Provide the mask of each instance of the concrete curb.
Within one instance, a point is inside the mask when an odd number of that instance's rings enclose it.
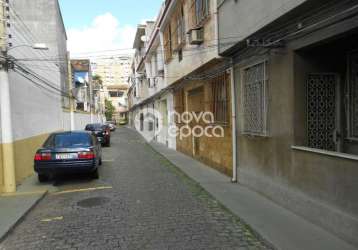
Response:
[[[21,223],[31,210],[35,208],[44,198],[48,193],[48,190],[45,190],[39,197],[35,198],[34,199],[33,203],[27,208],[24,210],[21,216],[16,218],[9,227],[9,228],[6,229],[2,235],[0,235],[0,244],[4,241],[11,232]]]

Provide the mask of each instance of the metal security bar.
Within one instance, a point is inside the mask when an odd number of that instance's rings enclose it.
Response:
[[[228,123],[228,82],[227,84],[228,78],[225,72],[224,74],[213,79],[212,83],[213,105],[213,110],[214,118],[216,123]]]
[[[266,66],[267,62],[264,62],[248,67],[243,70],[242,82],[243,114],[243,133],[251,135],[266,136],[267,134],[267,130],[266,126],[267,122],[267,104],[266,87],[268,79],[266,72]]]

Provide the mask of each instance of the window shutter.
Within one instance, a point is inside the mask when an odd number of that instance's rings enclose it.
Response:
[[[191,0],[189,10],[188,21],[189,27],[187,28],[192,29],[196,27],[196,0]]]
[[[171,36],[170,32],[171,33],[170,25],[169,23],[165,29],[164,34],[164,52],[165,62],[167,63],[171,58],[171,37],[169,36]]]
[[[178,17],[179,19],[178,11],[178,7],[177,10],[175,12],[171,21],[171,35],[173,48],[175,51],[178,47]]]

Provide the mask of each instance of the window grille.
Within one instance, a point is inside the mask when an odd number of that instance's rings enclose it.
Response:
[[[334,138],[335,136],[337,118],[336,115],[336,111],[337,107],[336,102],[337,95],[336,91],[338,79],[336,74],[324,73],[319,74],[310,74],[307,83],[307,127],[308,147],[333,151],[337,151],[337,146]]]
[[[348,109],[349,117],[348,125],[349,127],[348,132],[349,130],[349,138],[352,139],[358,140],[358,53],[354,53],[349,56],[349,105]]]
[[[222,123],[227,123],[228,121],[228,91],[227,86],[228,88],[227,79],[228,79],[226,73],[214,79],[212,83],[213,105],[213,111],[215,122]]]
[[[243,100],[243,133],[245,134],[263,136],[267,136],[267,98],[266,87],[268,79],[266,73],[266,67],[267,63],[263,62],[247,68],[243,70],[242,86]]]

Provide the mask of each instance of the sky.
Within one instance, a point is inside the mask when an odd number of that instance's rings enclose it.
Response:
[[[100,55],[109,53],[114,54],[123,54],[130,53],[130,50],[124,50],[132,47],[137,25],[143,23],[147,20],[154,20],[159,12],[163,0],[59,0],[63,17],[67,31],[68,41],[68,49],[73,57],[85,57],[91,55]],[[112,50],[121,49],[117,51],[92,53],[97,51]]]

